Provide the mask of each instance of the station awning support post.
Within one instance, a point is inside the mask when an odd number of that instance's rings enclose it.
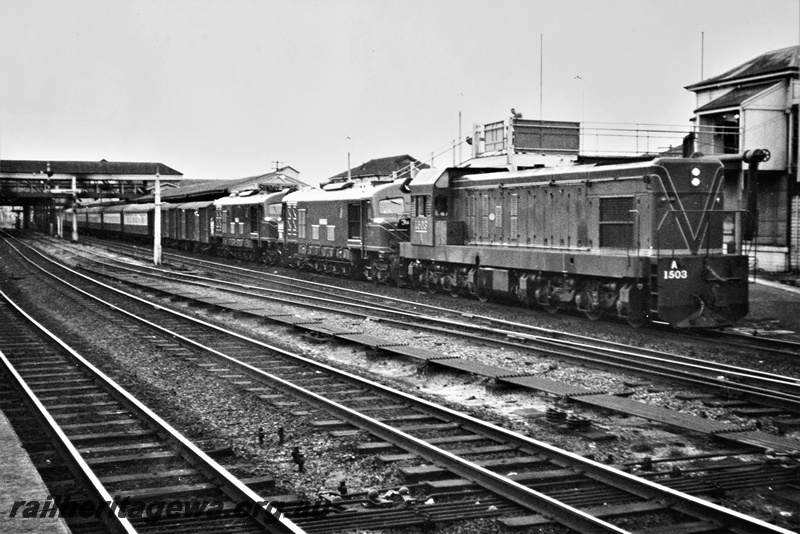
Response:
[[[154,240],[153,251],[154,255],[153,260],[155,265],[161,265],[162,261],[161,238],[161,203],[160,174],[157,169],[155,182],[154,199],[155,203],[154,212],[153,230]]]

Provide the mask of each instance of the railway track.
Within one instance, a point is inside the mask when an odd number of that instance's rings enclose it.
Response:
[[[33,417],[48,429],[60,458],[61,476],[67,468],[72,475],[63,480],[51,480],[51,491],[56,496],[58,489],[67,487],[69,499],[61,504],[61,514],[74,532],[98,530],[97,522],[87,521],[83,510],[91,507],[94,514],[99,515],[109,532],[159,532],[167,523],[172,532],[195,532],[202,530],[230,533],[262,532],[281,533],[303,532],[261,498],[242,481],[233,476],[116,383],[31,317],[4,293],[0,292],[0,361]],[[151,505],[167,501],[173,508],[169,514]],[[47,453],[39,453],[39,463],[48,463]],[[73,477],[83,483],[78,488],[71,483]],[[80,512],[70,511],[72,506],[79,507]]]
[[[269,401],[287,394],[335,416],[338,420],[320,425],[330,428],[346,423],[366,431],[379,439],[373,449],[401,448],[427,461],[416,473],[429,478],[441,466],[499,498],[495,511],[508,513],[507,503],[550,517],[581,532],[620,532],[625,530],[572,507],[531,487],[577,477],[591,485],[598,485],[606,491],[619,492],[626,496],[621,500],[640,504],[636,511],[660,514],[667,512],[682,514],[682,524],[693,529],[708,529],[709,524],[721,525],[733,532],[785,532],[772,526],[614,469],[458,413],[331,368],[218,327],[211,333],[212,325],[150,303],[152,312],[147,319],[148,325],[198,351],[215,356],[217,362],[201,362],[212,371],[223,365],[257,384],[247,389]],[[507,477],[497,472],[512,468],[532,467],[523,476]],[[445,450],[437,446],[446,443],[455,445],[455,449]],[[436,507],[427,507],[425,513],[434,514]],[[641,504],[654,501],[663,503],[657,506]],[[491,456],[481,461],[479,452]],[[478,451],[485,446],[491,450]],[[467,451],[458,451],[466,445]]]
[[[745,333],[728,329],[717,331],[700,331],[692,333],[686,333],[667,328],[663,324],[655,323],[651,327],[654,331],[667,332],[671,335],[693,342],[721,344],[741,349],[755,350],[792,357],[800,356],[800,343],[790,340],[767,336],[762,332],[756,331]],[[329,294],[333,288],[340,294],[348,293],[355,303],[361,299],[375,300],[375,293],[335,288],[330,284],[318,283],[293,277],[211,261],[173,252],[164,252],[164,259],[174,265],[182,265],[198,269],[218,272],[220,269],[236,271],[240,276],[261,281],[268,279],[274,284],[283,284],[289,287],[305,286],[311,290],[315,288],[321,294]],[[92,237],[82,237],[86,241],[116,252],[148,261],[152,259],[152,250],[146,247],[130,245]],[[580,341],[586,337],[568,332],[519,324],[514,326],[529,330],[530,332],[558,338]],[[460,311],[436,306],[429,306],[415,302],[383,296],[379,299],[389,300],[402,307],[429,309],[434,312],[461,315]],[[508,322],[493,317],[473,315],[476,319],[503,327],[513,326]]]
[[[382,297],[369,304],[361,302],[368,296],[364,293],[324,287],[314,283],[282,280],[278,283],[292,286],[282,291],[265,286],[258,278],[275,276],[229,266],[224,267],[237,273],[236,282],[224,280],[225,271],[209,262],[199,260],[191,265],[212,271],[215,278],[142,266],[136,267],[116,265],[113,269],[126,270],[140,278],[129,282],[143,284],[146,277],[185,282],[209,289],[220,289],[229,294],[244,296],[260,296],[316,309],[369,317],[379,314],[385,323],[403,327],[423,328],[470,338],[484,343],[488,342],[511,349],[522,349],[573,362],[670,381],[717,393],[724,398],[733,398],[800,413],[800,379],[700,359],[607,341],[485,317],[465,316],[454,311],[395,299],[388,303],[381,303]],[[317,296],[308,297],[308,291]]]

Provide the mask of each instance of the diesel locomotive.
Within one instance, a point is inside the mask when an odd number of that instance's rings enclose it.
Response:
[[[210,202],[163,206],[162,233],[168,243],[342,276],[352,276],[460,295],[471,294],[482,300],[490,298],[513,299],[525,305],[541,307],[552,313],[565,309],[577,309],[594,321],[605,314],[623,317],[634,327],[656,319],[680,328],[717,328],[731,324],[748,314],[748,256],[742,252],[742,240],[752,237],[753,220],[749,211],[725,209],[721,194],[725,166],[718,157],[664,157],[642,162],[604,165],[579,165],[521,170],[453,168],[421,170],[411,178],[331,183],[317,190],[240,194]],[[152,204],[148,205],[79,208],[78,222],[83,230],[129,236],[152,235]],[[747,198],[753,198],[758,162],[768,158],[768,151],[756,150],[738,157],[750,163]]]

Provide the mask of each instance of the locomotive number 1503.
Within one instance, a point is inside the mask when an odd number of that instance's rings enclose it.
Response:
[[[683,270],[679,269],[676,261],[673,261],[669,270],[663,270],[664,280],[675,279],[684,279],[688,278],[688,274],[687,270]]]

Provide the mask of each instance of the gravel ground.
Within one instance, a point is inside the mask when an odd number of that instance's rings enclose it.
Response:
[[[206,447],[231,445],[236,453],[236,463],[250,463],[252,474],[275,476],[279,493],[313,498],[322,487],[333,488],[344,478],[352,492],[401,485],[394,465],[382,466],[371,458],[354,454],[355,447],[364,437],[334,439],[310,426],[310,420],[280,410],[181,359],[168,357],[146,340],[115,329],[84,310],[54,286],[36,281],[5,252],[1,260],[3,288],[10,288],[45,316],[49,325],[63,324],[70,344],[119,379],[129,389],[192,439],[201,440]],[[576,453],[595,454],[598,459],[619,462],[639,461],[648,455],[654,458],[682,456],[718,450],[718,445],[703,436],[684,435],[640,419],[566,407],[592,419],[593,426],[617,436],[616,440],[595,442],[545,423],[541,416],[555,400],[518,390],[496,387],[490,380],[469,375],[434,371],[409,360],[370,357],[352,346],[336,343],[320,345],[299,340],[295,332],[251,319],[236,319],[192,307],[190,312],[283,347],[473,414]],[[636,377],[589,369],[527,353],[477,345],[433,334],[406,331],[373,321],[326,315],[325,320],[358,327],[375,337],[410,340],[412,345],[537,375],[606,392],[623,390],[625,381],[638,381]],[[678,352],[690,349],[699,357],[743,363],[753,356],[730,349],[675,341],[664,335],[646,333],[618,325],[585,321],[464,300],[447,299],[395,288],[368,286],[396,297],[459,308],[463,311],[592,335],[625,343]],[[674,399],[680,388],[658,385],[636,388],[635,399],[732,423],[748,424],[754,421],[733,416],[726,410]],[[764,491],[750,491],[737,496],[725,504],[792,528],[800,510],[774,503]],[[494,520],[442,526],[440,533],[504,532]],[[306,475],[298,475],[288,456],[292,446],[298,445],[309,457]],[[765,363],[784,373],[799,376],[794,362],[765,358]],[[283,426],[289,436],[284,447],[277,445],[277,428]],[[260,426],[267,430],[268,442],[260,447],[256,437]],[[337,284],[365,288],[362,284],[336,280]],[[58,257],[65,258],[69,255],[57,250]],[[168,304],[185,311],[185,305]],[[310,313],[296,308],[295,313]],[[331,418],[320,413],[319,419]]]

